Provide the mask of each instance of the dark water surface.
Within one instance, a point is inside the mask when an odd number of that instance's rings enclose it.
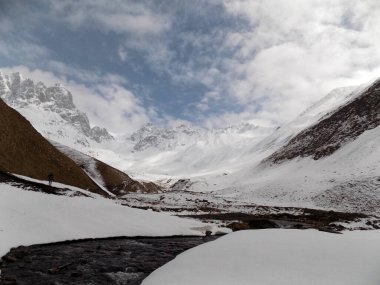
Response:
[[[1,284],[42,284],[56,285],[63,284],[94,284],[126,284],[130,285],[141,284],[142,280],[153,271],[171,260],[184,251],[208,241],[214,240],[218,237],[176,237],[150,238],[140,237],[138,238],[122,238],[89,240],[30,246],[13,249],[3,258]]]

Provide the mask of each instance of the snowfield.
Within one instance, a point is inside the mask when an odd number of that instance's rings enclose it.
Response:
[[[215,241],[204,244],[189,250],[179,255],[172,261],[155,271],[143,281],[143,285],[214,285],[255,285],[346,285],[380,285],[380,231],[366,231],[346,232],[340,235],[310,230],[272,230],[253,230],[234,232]]]
[[[135,209],[120,205],[112,200],[103,198],[99,196],[95,198],[58,196],[23,190],[4,184],[0,184],[0,257],[4,255],[13,247],[78,239],[124,236],[161,236],[184,235],[204,235],[206,231],[217,232],[219,228],[192,220],[170,216],[169,214]]]

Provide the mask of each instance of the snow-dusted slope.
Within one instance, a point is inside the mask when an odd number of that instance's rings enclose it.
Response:
[[[286,144],[301,131],[318,122],[327,116],[337,108],[353,100],[373,83],[354,87],[344,87],[335,89],[309,108],[293,121],[275,130],[273,127],[248,124],[243,124],[223,129],[210,130],[196,129],[184,125],[171,129],[162,129],[150,124],[125,139],[128,144],[124,144],[124,149],[117,149],[118,154],[128,154],[127,163],[120,161],[114,164],[123,169],[132,169],[138,172],[161,174],[178,177],[195,177],[202,181],[203,186],[213,184],[207,182],[210,176],[232,173],[254,165]],[[133,149],[133,153],[128,153],[128,148]]]
[[[172,128],[160,128],[150,123],[145,126],[126,138],[126,141],[132,143],[134,151],[142,151],[150,149],[165,151],[183,147],[188,147],[195,144],[211,144],[215,145],[224,144],[231,144],[245,142],[247,145],[249,141],[253,143],[272,131],[272,127],[264,127],[248,123],[240,124],[221,129],[213,129],[209,130],[198,128],[183,124]]]
[[[110,164],[129,173],[134,171],[140,174],[155,174],[155,177],[162,175],[173,177],[201,175],[212,173],[219,173],[223,172],[227,165],[236,167],[240,164],[241,160],[255,143],[259,141],[272,132],[273,128],[269,126],[259,126],[251,124],[243,124],[222,129],[217,129],[209,130],[183,125],[173,128],[159,128],[150,124],[130,136],[120,139],[118,137],[110,148],[114,152],[114,156],[108,151],[103,154],[103,150],[97,149],[94,151],[98,154],[99,159],[104,159]]]
[[[378,86],[380,82],[376,81],[359,92],[352,93],[337,106],[297,134],[292,135],[291,140],[286,140],[284,145],[279,148],[273,148],[276,152],[265,159],[264,163],[256,160],[249,164],[242,170],[226,176],[211,176],[194,179],[190,189],[199,191],[214,190],[221,195],[231,195],[260,204],[307,207],[319,207],[344,211],[359,212],[380,214],[380,94]]]
[[[303,130],[293,138],[285,145],[268,158],[268,161],[277,162],[291,159],[297,157],[301,157],[310,156],[317,160],[322,157],[329,155],[347,143],[356,139],[359,135],[380,125],[380,79],[375,82],[352,99],[322,118],[313,125]]]
[[[82,148],[104,141],[112,140],[112,136],[108,133],[106,129],[95,127],[91,128],[86,114],[78,110],[74,104],[72,94],[59,83],[54,86],[48,87],[42,82],[35,83],[30,79],[24,79],[20,73],[14,73],[10,75],[6,75],[0,72],[0,97],[9,105],[26,117],[39,132],[46,137],[74,147]]]
[[[249,200],[258,204],[310,207],[320,207],[344,211],[374,213],[380,214],[380,127],[364,133],[354,141],[341,148],[333,154],[317,161],[310,158],[303,158],[291,160],[280,164],[274,164],[270,166],[257,166],[239,173],[232,177],[227,181],[214,182],[223,188],[228,182],[230,186],[218,192],[228,194],[234,193],[242,199]]]
[[[278,129],[259,143],[255,148],[255,150],[266,150],[270,149],[273,151],[284,145],[299,132],[308,127],[316,123],[335,109],[355,98],[366,88],[368,84],[365,85],[348,87],[342,87],[334,89],[321,99],[307,109],[294,120],[287,124],[278,128]]]

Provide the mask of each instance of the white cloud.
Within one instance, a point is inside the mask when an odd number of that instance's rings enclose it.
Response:
[[[121,61],[124,62],[126,61],[127,57],[127,52],[125,48],[121,46],[119,46],[118,51],[118,55]]]
[[[87,28],[115,34],[119,41],[113,51],[124,62],[137,53],[147,61],[142,68],[150,68],[159,74],[169,74],[172,80],[164,84],[176,84],[190,88],[196,83],[206,86],[208,90],[199,101],[191,105],[194,117],[203,118],[206,126],[227,124],[241,120],[269,120],[279,124],[290,120],[335,87],[360,84],[380,75],[380,3],[376,0],[339,0],[331,1],[309,0],[228,0],[198,1],[187,5],[181,1],[174,1],[169,4],[159,1],[136,1],[76,0],[56,1],[51,0],[48,18],[65,23],[73,30]],[[135,122],[149,118],[175,120],[169,116],[158,114],[148,107],[142,109],[142,103],[125,88],[126,79],[118,75],[85,70],[48,59],[45,68],[75,88],[79,85],[84,87],[83,94],[94,94],[98,104],[102,104],[107,93],[114,92],[120,95],[122,102],[113,97],[109,99],[125,107],[114,110],[122,112],[131,103],[134,107],[130,113]],[[26,61],[39,58],[49,58],[49,50],[25,40],[19,49],[14,49],[12,41],[0,45],[0,55],[17,58],[21,54]],[[223,24],[203,30],[194,23],[191,13],[215,18],[232,17],[231,25]],[[220,115],[220,101],[226,105],[239,103],[242,111],[238,112],[227,111]],[[182,22],[176,14],[184,9],[189,22]],[[218,10],[219,15],[213,14],[212,5],[222,5],[225,11]],[[12,22],[4,22],[2,29],[8,33],[12,26]],[[90,112],[102,114],[82,103]],[[83,103],[89,98],[84,95]],[[74,77],[76,81],[67,80]]]
[[[121,43],[117,52],[119,57],[123,62],[127,60],[128,49],[134,50],[144,55],[145,60],[151,65],[151,68],[159,72],[165,67],[167,62],[171,60],[172,54],[166,41],[166,35],[172,27],[172,20],[170,16],[164,13],[155,10],[155,6],[154,1],[150,4],[143,1],[117,0],[111,2],[107,0],[85,0],[81,1],[71,0],[65,1],[50,1],[51,14],[50,17],[57,21],[61,21],[67,24],[73,29],[80,29],[87,28],[96,29],[102,32],[118,34]]]
[[[200,111],[206,111],[210,109],[210,104],[212,104],[220,99],[221,97],[220,93],[219,93],[215,91],[208,91],[210,92],[206,92],[202,98],[199,103],[196,104],[196,108]]]
[[[225,95],[239,102],[246,109],[239,114],[227,113],[208,118],[208,123],[213,122],[229,121],[233,117],[239,117],[244,120],[252,118],[270,119],[277,123],[283,123],[290,120],[335,87],[360,84],[380,76],[380,37],[380,2],[373,0],[364,1],[354,0],[321,1],[315,0],[308,1],[298,0],[291,1],[283,0],[226,0],[224,3],[226,12],[235,17],[246,21],[246,25],[232,30],[227,30],[221,45],[215,49],[215,54],[219,56],[208,66],[202,66],[200,70],[192,70],[191,74],[197,74],[201,78],[194,78],[207,85],[212,90],[223,90]],[[211,106],[204,104],[204,98],[199,103],[200,110],[208,110]],[[209,45],[213,44],[216,38],[209,36]],[[207,55],[203,62],[213,58]],[[210,73],[217,68],[218,73]],[[254,108],[258,103],[261,108]]]
[[[49,55],[50,51],[46,48],[42,46],[32,42],[12,37],[7,33],[0,33],[0,36],[6,37],[7,41],[2,40],[0,46],[0,55],[1,57],[24,62],[30,62],[36,60],[40,58],[45,58]]]
[[[156,13],[146,5],[142,3],[131,1],[124,1],[120,0],[111,2],[106,0],[83,0],[81,1],[70,0],[66,1],[50,1],[51,10],[54,15],[63,21],[69,23],[74,29],[83,26],[88,26],[97,27],[102,30],[110,32],[121,33],[127,33],[133,35],[143,36],[146,35],[150,36],[161,33],[170,27],[170,22],[168,18]]]
[[[122,75],[107,73],[102,73],[99,71],[92,71],[86,70],[76,66],[70,66],[62,62],[50,60],[47,64],[49,70],[57,74],[63,75],[67,77],[72,77],[79,81],[93,84],[96,83],[110,83],[125,84],[129,81],[126,78],[121,76]]]

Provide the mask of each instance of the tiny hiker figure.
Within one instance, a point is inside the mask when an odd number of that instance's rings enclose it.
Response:
[[[51,172],[48,176],[49,186],[52,186],[53,179],[54,177],[52,173]]]

